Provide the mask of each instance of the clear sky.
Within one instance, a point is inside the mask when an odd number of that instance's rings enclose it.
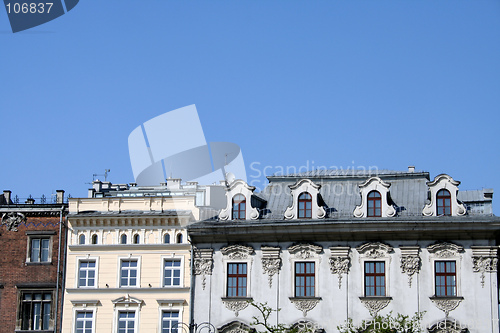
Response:
[[[208,0],[196,1],[166,0],[82,0],[72,11],[55,20],[24,32],[12,34],[5,10],[0,10],[0,91],[1,127],[0,150],[3,157],[0,166],[1,187],[21,197],[48,195],[61,188],[74,197],[84,196],[94,173],[102,174],[105,169],[111,169],[108,179],[114,183],[134,182],[128,154],[127,139],[130,132],[144,122],[165,112],[195,103],[208,141],[227,141],[239,144],[243,152],[249,181],[263,186],[263,177],[257,177],[267,165],[266,173],[288,167],[313,166],[358,167],[405,170],[409,164],[431,173],[431,178],[443,172],[462,182],[460,189],[500,188],[498,173],[500,165],[500,0]],[[499,193],[494,196],[494,212],[500,213]],[[172,145],[183,137],[172,137]]]

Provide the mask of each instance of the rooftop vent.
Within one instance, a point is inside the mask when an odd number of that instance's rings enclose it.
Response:
[[[408,172],[410,173],[414,173],[415,169],[415,166],[408,166]]]

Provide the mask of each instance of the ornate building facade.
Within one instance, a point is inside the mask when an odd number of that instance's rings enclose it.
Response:
[[[30,197],[23,204],[11,196],[11,191],[4,191],[0,198],[0,214],[1,218],[0,245],[3,254],[0,258],[0,332],[4,333],[19,332],[60,332],[61,310],[61,303],[63,288],[64,259],[63,254],[66,243],[66,231],[65,222],[67,211],[67,203],[64,203],[64,191],[58,191],[55,200],[39,199],[39,203]]]
[[[251,332],[252,317],[261,315],[249,302],[266,303],[276,311],[271,318],[273,324],[283,323],[290,326],[314,328],[315,332],[335,332],[351,318],[356,325],[377,315],[423,313],[422,324],[427,332],[498,332],[498,305],[497,254],[500,219],[492,214],[492,190],[458,191],[459,182],[444,173],[431,180],[429,173],[416,171],[412,166],[406,172],[391,171],[363,172],[318,171],[292,175],[268,177],[270,184],[263,192],[257,193],[243,181],[232,181],[226,188],[226,207],[221,210],[218,220],[202,221],[188,226],[188,234],[194,247],[194,322],[211,322],[222,332]]]

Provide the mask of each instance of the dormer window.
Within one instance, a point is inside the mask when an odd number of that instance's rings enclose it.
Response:
[[[312,214],[312,199],[311,195],[307,192],[304,192],[299,195],[298,200],[298,218],[311,218]]]
[[[438,216],[442,215],[451,216],[451,195],[449,191],[445,189],[441,189],[437,194],[436,202],[437,206],[437,214]]]
[[[381,217],[381,196],[379,192],[374,190],[369,193],[367,199],[367,216],[370,217]]]
[[[232,214],[232,219],[235,220],[245,220],[246,218],[246,200],[245,196],[241,194],[238,194],[233,197],[232,205],[233,209]]]

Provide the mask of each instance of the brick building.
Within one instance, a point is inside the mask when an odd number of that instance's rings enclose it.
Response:
[[[64,255],[66,230],[65,225],[65,218],[68,204],[64,202],[64,191],[57,191],[57,196],[49,204],[43,197],[38,204],[31,197],[21,204],[17,198],[12,198],[11,191],[4,191],[0,196],[0,214],[1,218],[0,237],[0,248],[4,254],[0,256],[0,333],[25,332],[60,332],[61,302],[64,278]]]

